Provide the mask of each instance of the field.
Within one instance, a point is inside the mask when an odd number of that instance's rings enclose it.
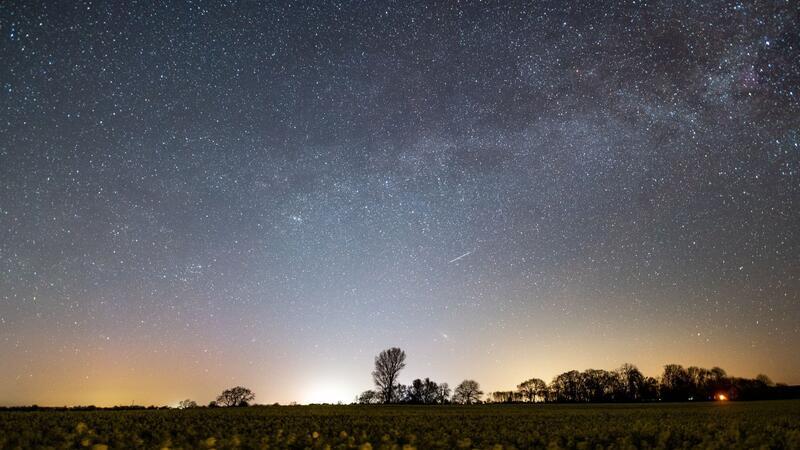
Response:
[[[800,401],[772,401],[766,402],[616,405],[527,405],[433,406],[278,406],[222,409],[99,411],[0,412],[0,448],[88,448],[97,450],[111,448],[354,448],[362,449],[461,448],[505,449],[544,448],[800,448]]]

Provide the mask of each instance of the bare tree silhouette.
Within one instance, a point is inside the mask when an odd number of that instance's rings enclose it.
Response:
[[[616,400],[637,401],[642,399],[645,382],[645,378],[636,366],[626,363],[616,370],[617,377],[619,378],[619,382],[621,394]]]
[[[373,390],[366,390],[357,396],[356,402],[360,404],[371,404],[380,403],[381,398],[377,392]]]
[[[478,382],[471,380],[464,380],[455,388],[453,396],[454,403],[471,404],[480,402],[483,393],[480,389]]]
[[[692,381],[689,373],[682,365],[676,364],[666,364],[661,379],[661,395],[662,399],[672,401],[678,400],[683,401],[687,400],[691,395],[691,389]]]
[[[181,401],[180,400],[178,408],[181,409],[186,409],[199,407],[195,401],[188,399],[186,399]]]
[[[249,389],[239,386],[237,386],[232,388],[225,390],[217,397],[216,402],[219,406],[231,407],[246,406],[255,398],[255,394]]]
[[[436,403],[440,404],[444,404],[449,403],[451,394],[451,390],[448,383],[444,382],[439,384],[436,397]]]
[[[384,403],[393,403],[399,400],[397,378],[399,373],[405,366],[405,352],[399,348],[394,347],[383,351],[375,358],[375,369],[372,373],[377,390]]]
[[[536,402],[537,397],[542,398],[546,395],[547,389],[547,385],[543,380],[536,378],[532,378],[521,383],[517,387],[517,391],[529,402]]]
[[[407,388],[404,397],[400,399],[402,402],[416,404],[436,404],[445,402],[442,398],[442,388],[446,389],[445,398],[449,397],[449,388],[445,382],[441,386],[428,378],[423,379],[425,380],[417,379],[413,380],[411,384]]]

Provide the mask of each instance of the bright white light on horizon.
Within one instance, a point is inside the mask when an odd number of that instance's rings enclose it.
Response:
[[[341,384],[334,381],[319,381],[311,383],[303,403],[329,403],[334,404],[338,402],[347,403],[351,403],[354,399],[357,392],[353,387]]]

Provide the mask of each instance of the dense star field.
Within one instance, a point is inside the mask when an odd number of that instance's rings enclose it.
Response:
[[[725,367],[731,374],[752,377],[763,371],[777,381],[800,383],[800,38],[800,7],[796,1],[542,2],[125,2],[10,2],[0,7],[0,404],[167,404],[188,397],[206,403],[223,388],[237,383],[254,389],[260,402],[348,401],[371,384],[372,357],[387,346],[401,346],[410,356],[402,380],[428,376],[454,384],[469,376],[489,390],[509,389],[532,375],[547,380],[568,369],[612,368],[629,361],[655,377],[664,363]]]

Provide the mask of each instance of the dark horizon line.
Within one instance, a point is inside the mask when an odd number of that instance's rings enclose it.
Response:
[[[725,401],[742,401],[800,399],[800,384],[790,384],[770,381],[768,376],[760,374],[753,378],[740,377],[729,375],[725,370],[715,366],[710,369],[697,366],[687,366],[673,363],[663,365],[665,372],[655,377],[644,376],[634,364],[624,363],[619,368],[610,370],[600,369],[570,370],[554,376],[550,383],[544,382],[543,390],[535,394],[536,398],[526,401],[521,391],[523,383],[541,379],[534,378],[524,381],[513,390],[499,390],[487,392],[485,398],[471,404],[566,404],[599,403],[608,404],[705,402],[717,400],[716,393],[725,393]],[[657,390],[654,396],[633,398],[617,397],[588,398],[584,397],[565,400],[553,393],[554,386],[561,377],[576,374],[580,377],[591,372],[595,372],[621,376],[621,371],[626,367],[634,370],[642,377],[641,381],[650,380]],[[35,403],[27,405],[13,404],[0,405],[0,411],[25,411],[48,410],[70,411],[113,410],[142,410],[243,407],[307,406],[322,405],[346,406],[351,405],[400,405],[417,406],[462,405],[449,398],[440,403],[424,403],[402,400],[388,403],[380,402],[363,403],[360,399],[362,392],[349,401],[301,403],[294,401],[284,404],[279,402],[267,403],[250,403],[234,406],[219,405],[219,398],[202,406],[191,400],[193,406],[189,407],[162,405],[140,405],[133,402],[129,405],[98,406],[93,404],[83,404],[44,406]],[[692,379],[684,380],[688,383],[680,386],[665,386],[665,374],[668,368],[677,369],[687,376],[691,368],[709,374],[718,369],[722,377],[714,381],[719,385],[713,387],[696,385]],[[743,383],[762,383],[757,386],[744,385],[745,396],[726,395],[742,389],[742,385],[734,386],[734,382]],[[714,394],[696,398],[686,395],[692,393],[691,389],[703,389]],[[422,379],[418,378],[411,381],[412,385],[405,385],[398,383],[397,387],[408,388]],[[496,400],[503,395],[508,396],[506,400]],[[765,377],[769,382],[760,381],[759,377]],[[579,383],[586,381],[580,378]],[[481,390],[480,397],[485,395]]]
[[[454,408],[511,405],[546,406],[555,405],[609,405],[613,404],[628,405],[633,405],[701,403],[721,403],[720,401],[711,399],[689,400],[660,400],[616,401],[583,401],[539,402],[516,401],[506,402],[484,401],[480,403],[465,404],[457,403],[435,404],[405,403],[390,403],[361,404],[355,401],[345,402],[296,403],[298,402],[282,403],[278,402],[261,404],[257,403],[244,406],[235,406],[227,407],[221,406],[211,407],[207,405],[199,405],[190,409],[217,409],[222,410],[248,408],[290,408],[316,406],[335,407],[366,407],[370,408],[391,407],[450,407]],[[184,408],[166,405],[124,405],[102,406],[93,405],[51,406],[32,404],[30,405],[0,405],[0,412],[69,411],[130,411],[153,410],[184,410]],[[800,385],[784,385],[780,388],[792,391],[793,397],[726,400],[733,403],[746,402],[771,401],[800,400]]]

